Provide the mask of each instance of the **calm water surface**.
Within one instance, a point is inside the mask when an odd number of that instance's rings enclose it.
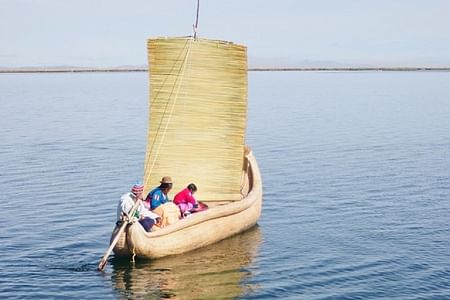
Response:
[[[158,260],[130,262],[112,258],[104,274],[95,270],[100,257],[107,248],[119,197],[143,172],[147,118],[148,79],[146,73],[52,74],[0,74],[0,182],[2,209],[0,213],[0,298],[103,299],[149,298],[198,299],[238,298],[252,299],[450,299],[450,72],[370,72],[346,73],[254,72],[249,74],[249,112],[247,142],[252,147],[260,165],[264,182],[263,213],[258,226],[245,233],[192,253]]]

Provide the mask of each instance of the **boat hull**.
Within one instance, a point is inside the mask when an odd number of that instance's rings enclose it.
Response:
[[[205,211],[194,214],[174,224],[160,230],[148,233],[142,227],[138,222],[130,224],[120,238],[113,251],[116,256],[127,256],[136,255],[136,257],[149,258],[157,258],[166,256],[179,254],[212,244],[244,231],[254,226],[259,218],[261,213],[262,201],[262,186],[260,173],[256,161],[251,152],[246,155],[248,167],[244,172],[244,174],[249,190],[246,196],[241,200],[213,207]],[[114,229],[111,239],[115,238],[118,228]]]

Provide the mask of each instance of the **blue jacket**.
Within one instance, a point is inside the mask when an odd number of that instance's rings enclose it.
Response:
[[[147,200],[150,204],[150,209],[153,210],[159,206],[169,201],[168,197],[164,194],[160,188],[161,187],[158,187],[149,192],[148,196],[147,194],[146,202]]]

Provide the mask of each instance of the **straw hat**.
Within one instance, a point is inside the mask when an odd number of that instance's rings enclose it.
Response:
[[[160,183],[172,183],[172,180],[170,176],[165,176],[161,179]]]

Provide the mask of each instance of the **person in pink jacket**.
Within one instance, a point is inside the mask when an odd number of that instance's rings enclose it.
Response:
[[[175,195],[174,200],[173,202],[178,206],[183,216],[189,214],[192,209],[198,207],[198,205],[197,201],[193,195],[197,190],[197,188],[195,184],[191,183],[184,189]]]

